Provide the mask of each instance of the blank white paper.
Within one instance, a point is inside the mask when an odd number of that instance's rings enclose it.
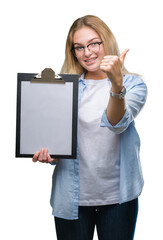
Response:
[[[64,84],[46,84],[40,83],[22,82],[21,89],[21,111],[20,134],[20,154],[33,154],[38,151],[42,148],[48,148],[50,154],[57,155],[71,155],[72,151],[72,122],[73,100],[73,82],[67,82]]]

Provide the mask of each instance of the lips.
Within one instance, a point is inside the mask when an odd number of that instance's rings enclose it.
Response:
[[[86,64],[90,64],[94,63],[97,58],[98,57],[92,57],[94,58],[90,58],[85,60]]]

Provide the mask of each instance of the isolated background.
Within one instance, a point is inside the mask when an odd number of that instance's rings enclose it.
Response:
[[[135,1],[131,0],[119,0],[81,1],[71,0],[67,1],[44,0],[9,0],[0,3],[0,31],[1,35],[0,40],[0,53],[1,65],[0,76],[0,140],[1,155],[0,164],[0,215],[1,225],[0,238],[4,240],[15,239],[19,240],[34,239],[44,240],[42,239],[52,240],[56,239],[54,222],[49,202],[51,187],[51,178],[53,170],[53,166],[44,164],[34,163],[29,159],[15,159],[15,152],[16,101],[16,90],[17,72],[39,73],[46,67],[51,67],[59,74],[64,58],[64,53],[66,37],[70,26],[75,19],[84,15],[89,14],[97,15],[108,24],[117,39],[121,51],[128,47],[130,50],[126,57],[125,64],[128,70],[132,72],[137,72],[143,75],[149,91],[147,103],[145,107],[136,120],[136,125],[141,138],[141,159],[145,181],[145,185],[144,190],[140,198],[140,208],[135,238],[137,240],[144,240],[163,239],[162,226],[161,218],[163,213],[163,207],[162,203],[163,199],[162,189],[163,177],[162,137],[163,131],[162,122],[163,118],[162,109],[163,83],[162,66],[163,44],[162,24],[163,20],[161,0],[139,0]]]

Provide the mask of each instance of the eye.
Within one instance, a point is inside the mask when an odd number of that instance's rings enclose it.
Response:
[[[82,51],[84,48],[83,46],[80,46],[73,48],[78,51]]]
[[[96,42],[94,42],[90,44],[91,47],[95,47],[99,44]]]

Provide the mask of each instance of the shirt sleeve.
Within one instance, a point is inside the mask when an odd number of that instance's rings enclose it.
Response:
[[[119,134],[126,130],[131,122],[132,122],[139,113],[143,107],[146,101],[147,95],[147,87],[143,80],[139,77],[134,75],[126,75],[124,78],[124,85],[126,88],[126,94],[125,98],[126,110],[124,115],[120,121],[115,125],[113,127],[109,121],[106,114],[106,108],[102,116],[101,123],[101,127],[108,127],[109,129],[117,134]]]

